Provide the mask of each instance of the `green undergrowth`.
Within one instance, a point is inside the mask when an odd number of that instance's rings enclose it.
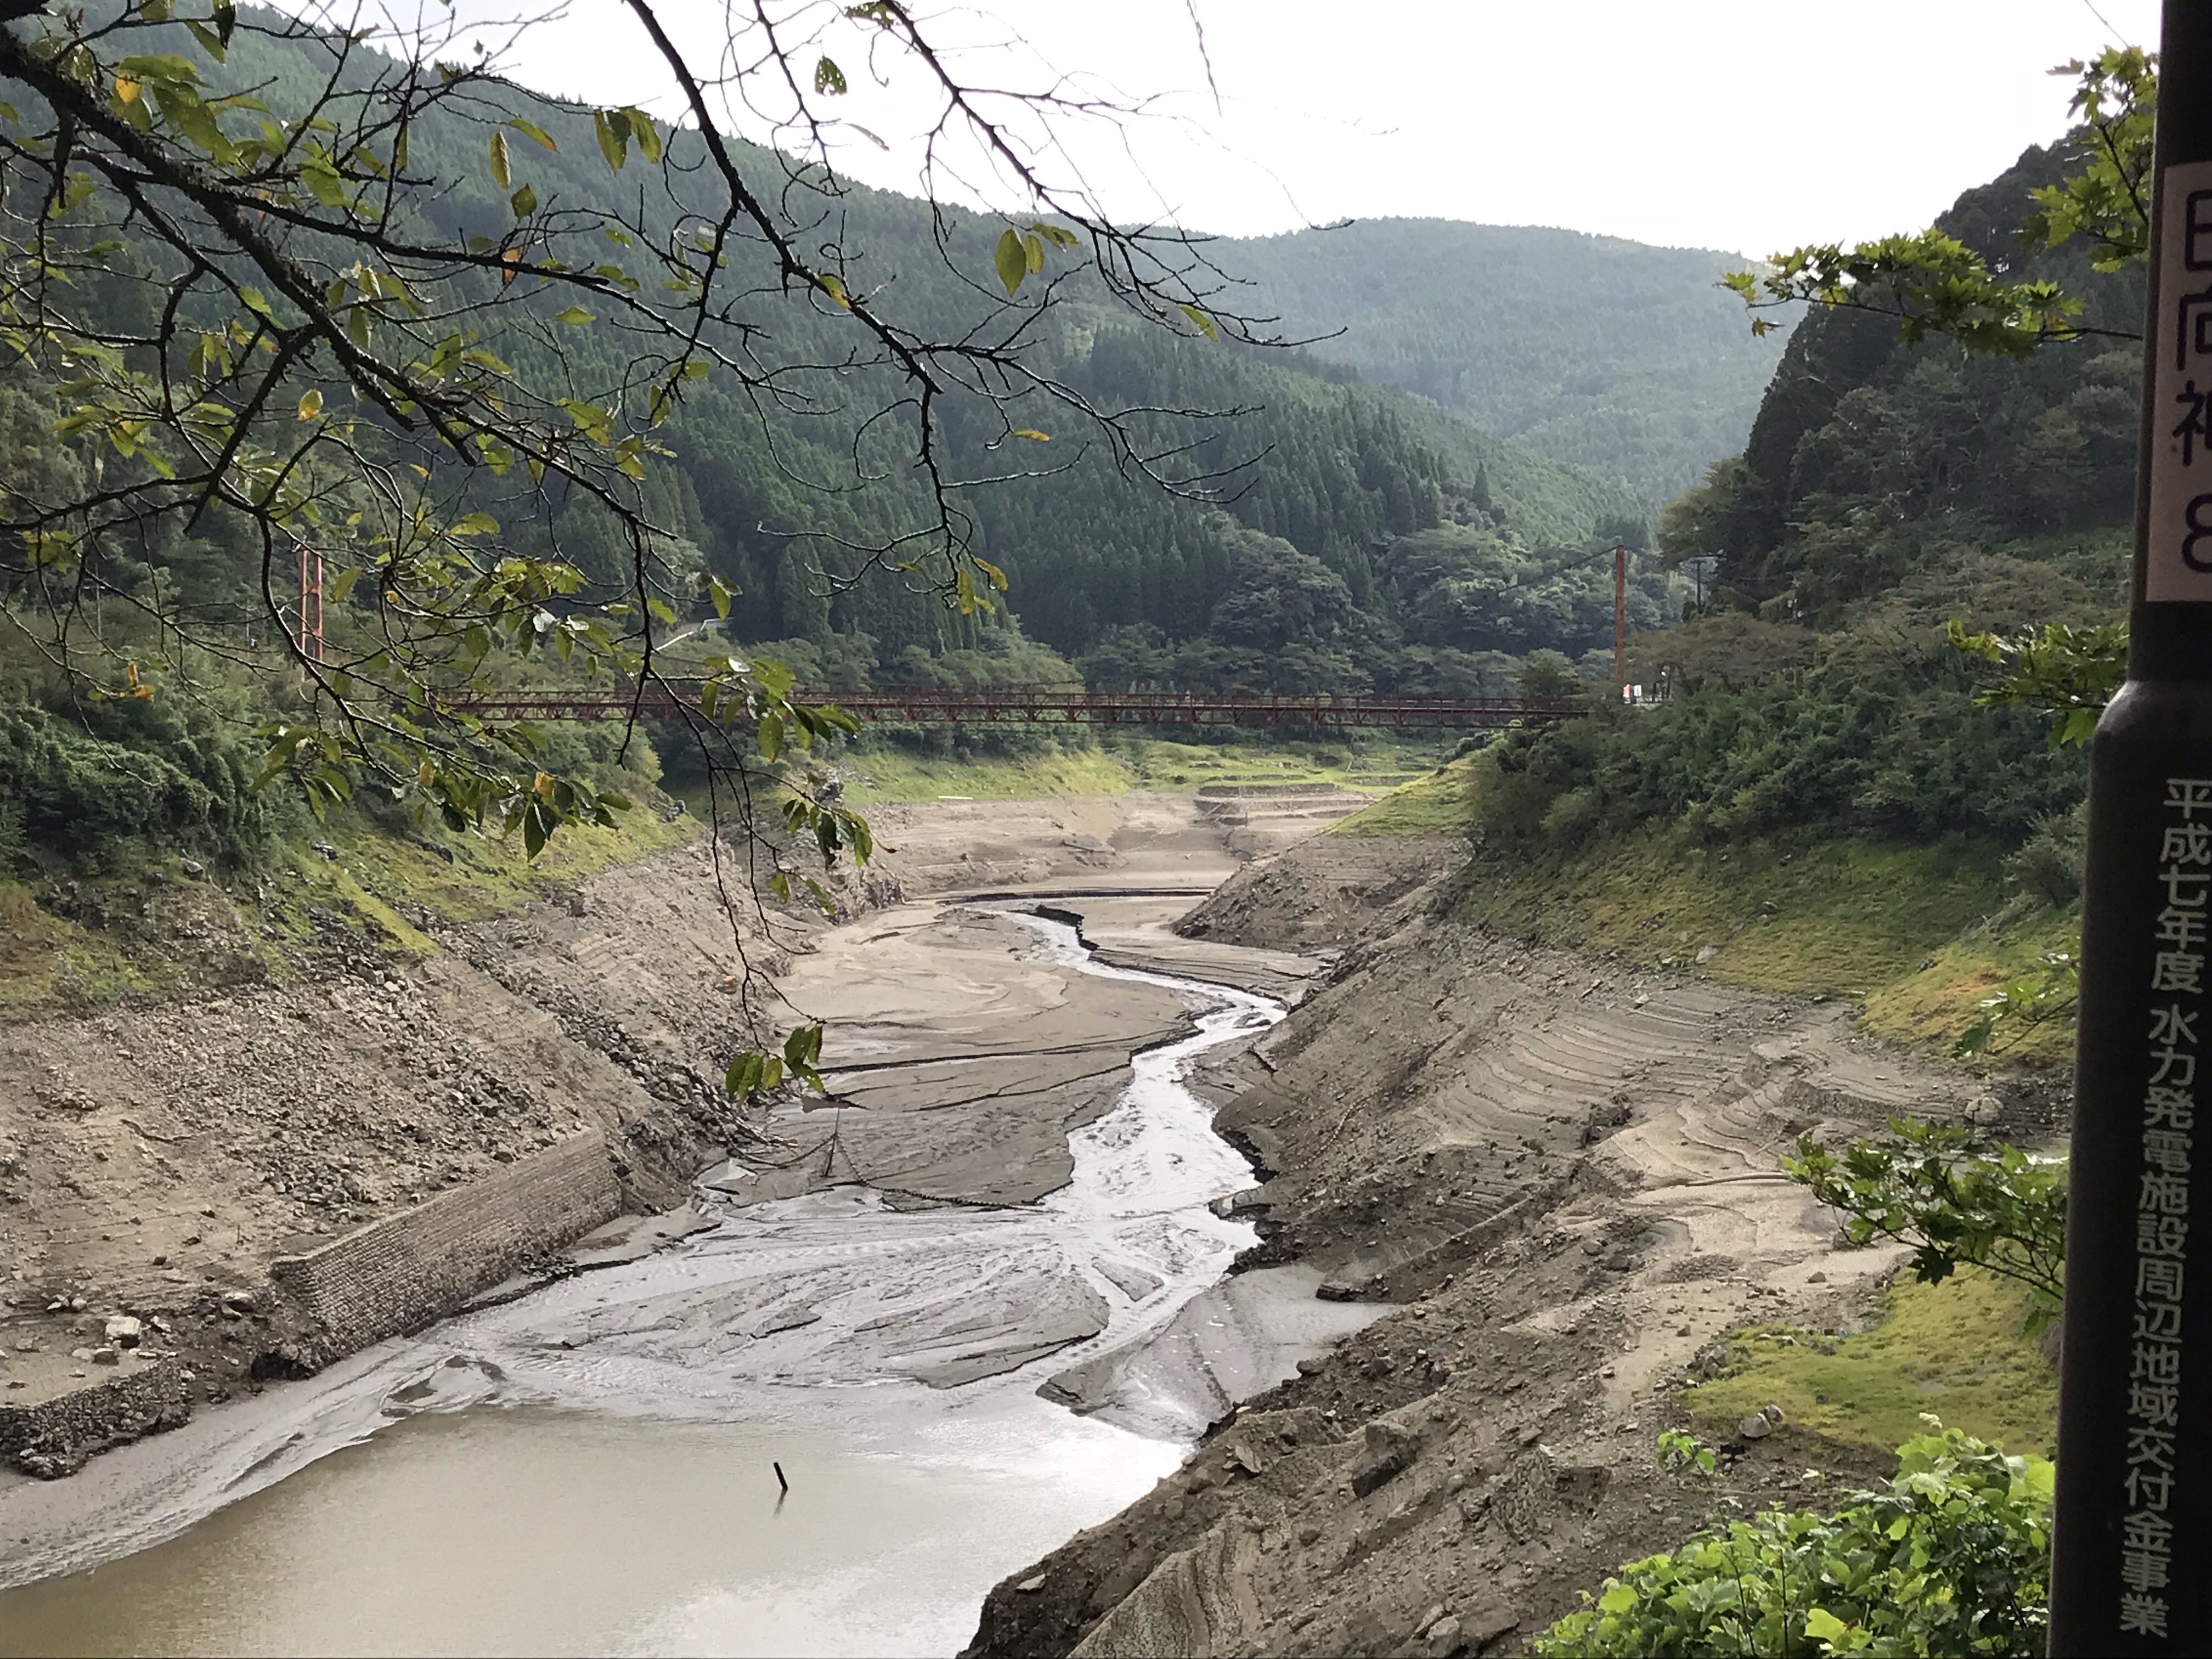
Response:
[[[300,837],[276,840],[252,866],[195,873],[181,856],[131,850],[112,858],[97,878],[18,866],[22,879],[0,879],[0,1011],[17,1018],[83,1012],[120,1004],[155,1002],[222,985],[283,982],[298,973],[301,950],[317,938],[317,909],[380,948],[426,955],[434,946],[410,917],[466,922],[510,911],[611,866],[681,842],[701,831],[689,817],[666,817],[644,804],[612,830],[573,827],[556,836],[535,862],[526,859],[518,836],[410,835],[348,813]]]
[[[872,744],[836,757],[851,803],[927,800],[948,796],[1006,799],[1078,793],[1116,793],[1135,789],[1174,793],[1215,785],[1297,784],[1376,792],[1424,775],[1437,765],[1442,747],[1435,739],[1413,743],[1364,733],[1360,742],[1190,742],[1115,732],[1094,748],[1054,748],[1029,756],[936,756],[891,743]]]
[[[1215,785],[1306,784],[1366,791],[1390,790],[1434,769],[1447,748],[1438,738],[1404,739],[1386,732],[1361,731],[1338,740],[1283,740],[1250,743],[1181,741],[1166,738],[1117,736],[1109,741],[1143,787],[1167,792]]]
[[[1478,856],[1463,878],[1457,901],[1463,915],[1498,929],[1579,948],[1617,951],[1662,965],[1694,966],[1726,982],[1791,993],[1863,997],[1910,974],[2004,901],[2000,856],[1986,845],[1960,839],[1915,847],[1859,839],[1806,836],[1713,847],[1668,831],[1650,830],[1608,836],[1583,848]]]
[[[1715,847],[1668,830],[1612,835],[1577,848],[1479,852],[1459,881],[1454,901],[1460,916],[1504,933],[1577,949],[1617,952],[1651,965],[1694,972],[1747,988],[1854,1000],[1868,1030],[1945,1054],[2000,983],[2034,970],[2042,951],[2072,948],[2075,915],[2008,891],[2001,853],[1984,842],[1959,836],[1924,846],[1808,834]],[[2000,1053],[2034,1063],[2058,1062],[2071,1050],[2070,1018],[2004,1031]],[[1388,800],[1352,819],[1386,812]]]
[[[2079,951],[2079,906],[2063,908],[2015,900],[1930,953],[1913,972],[1879,988],[1866,997],[1864,1018],[1868,1027],[1899,1042],[1931,1043],[1947,1048],[1973,1018],[1982,1001],[2006,982],[2036,970],[2045,952]],[[2059,1066],[2071,1062],[2075,1028],[2069,1012],[2038,1022],[2009,1021],[2000,1026],[1989,1053],[2039,1066]]]
[[[610,829],[573,825],[554,836],[534,861],[526,857],[519,836],[429,834],[422,836],[394,835],[356,817],[331,824],[326,839],[338,856],[329,860],[309,846],[288,848],[288,864],[310,894],[327,892],[409,949],[428,949],[429,944],[406,919],[405,910],[419,907],[449,922],[469,922],[513,911],[546,892],[574,884],[611,866],[678,845],[702,832],[702,825],[685,813],[665,817],[651,800],[643,800]]]
[[[1699,1433],[1719,1439],[1733,1435],[1736,1422],[1771,1402],[1797,1430],[1856,1452],[1883,1455],[1921,1431],[1923,1412],[2017,1455],[2051,1455],[2055,1437],[2057,1376],[2033,1339],[2022,1334],[2033,1302],[2027,1290],[1996,1275],[1968,1267],[1944,1284],[1929,1285],[1901,1277],[1883,1293],[1880,1321],[1863,1332],[1837,1338],[1790,1325],[1759,1324],[1729,1333],[1729,1363],[1724,1373],[1685,1389],[1681,1397]]]

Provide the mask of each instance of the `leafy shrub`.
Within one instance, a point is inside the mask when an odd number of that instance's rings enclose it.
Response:
[[[1880,1135],[1855,1139],[1838,1150],[1823,1147],[1809,1133],[1801,1137],[1796,1155],[1782,1158],[1783,1173],[1809,1190],[1815,1201],[1844,1214],[1845,1235],[1852,1249],[1886,1240],[1912,1245],[1915,1277],[1923,1283],[1939,1284],[1964,1263],[1984,1268],[2025,1285],[2036,1294],[2038,1310],[2031,1328],[2039,1330],[2057,1315],[2063,1297],[2068,1186],[2064,1165],[2036,1159],[2013,1145],[1978,1145],[1969,1130],[1953,1125],[1893,1116]]]
[[[1517,689],[1522,696],[1534,700],[1557,700],[1572,697],[1583,690],[1583,684],[1571,660],[1558,650],[1539,649],[1524,657],[1519,671]]]
[[[2050,752],[2039,717],[2022,708],[1978,707],[1971,673],[1954,656],[1901,662],[1837,659],[1736,690],[1715,683],[1677,693],[1658,707],[1630,711],[1613,707],[1591,718],[1505,733],[1483,752],[1493,770],[1476,796],[1482,830],[1510,841],[1535,839],[1560,795],[1586,790],[1591,800],[1566,815],[1576,830],[1613,830],[1672,823],[1712,838],[1752,837],[1804,827],[1922,842],[1963,831],[2014,848],[2081,797],[2083,771],[2078,751]]]
[[[2085,817],[2082,805],[2077,805],[2072,811],[2051,816],[2039,822],[2030,837],[2003,862],[2008,880],[2023,890],[2054,906],[2069,906],[2080,898],[2083,874]]]
[[[121,843],[137,841],[172,849],[191,849],[234,860],[247,857],[267,839],[275,808],[250,792],[252,758],[238,732],[213,712],[174,703],[124,700],[93,704],[64,717],[32,704],[0,705],[0,799],[14,805],[14,826],[4,839],[68,857],[82,868],[94,868]]]
[[[2045,1459],[2014,1457],[1929,1418],[1932,1430],[1900,1447],[1899,1473],[1886,1490],[1857,1493],[1832,1516],[1776,1509],[1697,1534],[1680,1550],[1632,1563],[1532,1644],[1536,1656],[1761,1656],[1763,1659],[1817,1659],[1825,1655],[1998,1656],[2042,1652],[2046,1620],[2052,1466]]]

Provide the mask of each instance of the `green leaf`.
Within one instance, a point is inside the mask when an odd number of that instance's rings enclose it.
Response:
[[[996,272],[1010,298],[1016,295],[1030,270],[1027,254],[1021,235],[1009,228],[999,238],[994,249],[994,259]]]
[[[1031,275],[1042,272],[1044,258],[1044,244],[1042,239],[1033,232],[1023,237],[1023,245],[1027,271]]]
[[[611,170],[620,171],[625,164],[627,154],[626,122],[623,131],[618,133],[610,112],[596,108],[593,112],[594,131],[600,151]]]
[[[504,132],[495,130],[489,142],[489,162],[492,181],[501,190],[508,189],[511,182],[508,152]]]
[[[534,189],[526,184],[515,190],[509,201],[515,217],[519,220],[527,219],[536,212],[538,204]]]
[[[637,144],[640,151],[648,162],[658,164],[662,159],[662,144],[656,125],[645,112],[633,106],[626,106],[621,112],[631,137]]]
[[[319,417],[323,405],[323,397],[319,389],[310,388],[300,398],[297,406],[297,419],[301,422],[311,422]]]
[[[1807,1613],[1804,1626],[1806,1636],[1826,1642],[1832,1642],[1846,1634],[1851,1626],[1824,1608],[1814,1606]]]
[[[551,137],[538,125],[526,118],[517,117],[509,118],[506,125],[526,136],[549,150],[557,151],[558,146]]]
[[[825,55],[819,58],[815,70],[813,85],[817,94],[843,95],[848,92],[848,82],[843,71],[833,60]]]
[[[1598,1605],[1601,1612],[1617,1613],[1627,1611],[1636,1604],[1638,1598],[1636,1592],[1627,1585],[1616,1583],[1607,1589],[1599,1599]]]
[[[1207,339],[1218,341],[1218,327],[1210,316],[1196,306],[1186,303],[1179,306],[1179,309]]]
[[[571,306],[555,314],[552,320],[568,325],[577,325],[590,324],[594,320],[593,314],[577,306]]]
[[[773,763],[781,752],[785,727],[782,719],[773,711],[760,715],[757,734],[757,744],[763,758]]]

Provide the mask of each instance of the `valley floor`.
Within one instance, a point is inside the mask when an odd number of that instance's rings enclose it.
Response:
[[[1066,1181],[1068,1129],[1103,1110],[1127,1077],[1129,1050],[1182,1027],[1177,1000],[1138,983],[1090,984],[1078,1000],[1057,971],[1007,965],[1006,920],[957,901],[1014,895],[1073,915],[1105,960],[1252,985],[1298,1003],[1289,1019],[1202,1073],[1222,1130],[1255,1159],[1262,1183],[1237,1205],[1263,1232],[1247,1268],[1191,1304],[1152,1348],[1061,1372],[1045,1390],[1079,1408],[1138,1421],[1152,1398],[1251,1395],[1152,1493],[994,1590],[972,1653],[1216,1654],[1514,1651],[1618,1563],[1678,1543],[1733,1498],[1814,1502],[1882,1471],[1878,1452],[1797,1423],[1741,1440],[1713,1483],[1658,1469],[1652,1437],[1700,1409],[1680,1385],[1729,1359],[1723,1334],[1755,1323],[1834,1334],[1867,1325],[1897,1253],[1835,1249],[1834,1223],[1774,1167],[1802,1129],[1863,1129],[1893,1112],[1965,1115],[2032,1140],[2051,1131],[2034,1104],[1863,1034],[1848,1007],[1510,940],[1444,915],[1435,900],[1465,847],[1440,835],[1314,835],[1340,807],[1320,799],[1135,793],[872,807],[882,855],[833,930],[793,913],[732,924],[702,840],[602,872],[510,915],[429,928],[435,948],[399,952],[333,924],[302,976],[76,1019],[17,1023],[0,1040],[0,1250],[10,1272],[0,1325],[9,1404],[64,1397],[101,1379],[79,1354],[120,1314],[148,1326],[109,1375],[181,1364],[203,1406],[315,1357],[267,1280],[269,1261],[482,1176],[584,1129],[604,1136],[633,1209],[668,1207],[726,1148],[744,1152],[746,1196],[863,1183],[896,1206],[1026,1204]],[[713,1073],[750,973],[830,1029],[846,1110],[749,1119],[730,1109]],[[1354,1299],[1391,1309],[1289,1380],[1238,1359],[1348,1329],[1328,1304]]]

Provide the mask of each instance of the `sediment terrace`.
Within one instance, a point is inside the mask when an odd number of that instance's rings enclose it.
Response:
[[[1291,1017],[1217,1075],[1221,1125],[1272,1173],[1249,1203],[1267,1237],[1255,1260],[1296,1261],[1322,1278],[1321,1295],[1386,1299],[1397,1310],[1218,1425],[1198,1456],[1137,1505],[994,1589],[971,1654],[1463,1653],[1516,1650],[1616,1564],[1681,1541],[1717,1500],[1657,1471],[1651,1436],[1679,1417],[1671,1393],[1703,1345],[1754,1316],[1831,1327],[1860,1320],[1897,1251],[1835,1249],[1835,1222],[1776,1170],[1802,1130],[1873,1126],[1894,1111],[1989,1121],[2029,1135],[2049,1128],[2042,1103],[1933,1066],[1858,1033],[1845,1006],[1773,997],[1492,937],[1438,915],[1431,896],[1382,878],[1369,928]],[[1310,842],[1240,875],[1181,927],[1256,944],[1307,938],[1298,887],[1342,888],[1346,854]],[[1870,1472],[1790,1431],[1747,1448],[1730,1492],[1807,1502]]]

